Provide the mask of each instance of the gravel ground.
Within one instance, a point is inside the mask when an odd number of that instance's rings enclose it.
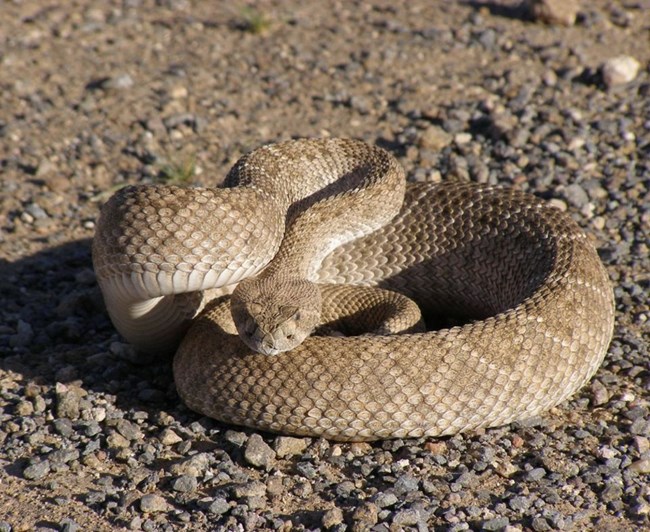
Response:
[[[650,530],[650,360],[649,356],[650,222],[650,4],[644,0],[584,2],[573,24],[543,23],[512,2],[459,2],[412,0],[397,8],[392,1],[266,1],[253,10],[242,2],[171,0],[54,1],[14,0],[0,4],[0,424],[0,530],[250,530],[261,529],[402,530]],[[112,191],[123,184],[163,181],[218,182],[241,154],[261,144],[297,136],[354,136],[386,147],[398,156],[413,180],[459,179],[512,185],[533,192],[567,210],[592,235],[616,288],[617,324],[609,354],[593,381],[569,402],[542,417],[509,426],[444,439],[348,444],[256,434],[200,417],[182,406],[175,391],[169,362],[142,365],[114,331],[104,309],[91,267],[90,244],[99,207]]]

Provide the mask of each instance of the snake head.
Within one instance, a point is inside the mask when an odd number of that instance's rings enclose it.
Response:
[[[268,278],[243,279],[238,285],[231,296],[231,314],[241,340],[254,351],[266,355],[275,355],[293,349],[302,343],[313,331],[320,321],[321,309],[321,294],[317,285],[302,279],[272,277]]]

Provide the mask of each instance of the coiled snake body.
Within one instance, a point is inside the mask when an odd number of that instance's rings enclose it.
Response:
[[[93,246],[93,261],[110,316],[120,333],[142,350],[161,354],[175,349],[174,374],[178,392],[189,408],[223,421],[283,433],[353,441],[400,437],[436,436],[503,424],[538,414],[564,401],[591,377],[603,360],[613,331],[613,294],[606,272],[588,238],[568,216],[532,196],[513,189],[455,182],[406,184],[399,164],[384,150],[348,139],[292,141],[264,147],[247,154],[236,164],[221,189],[133,186],[118,192],[102,209]],[[293,296],[294,286],[302,281],[376,287],[397,291],[415,300],[429,321],[437,316],[460,318],[464,324],[426,332],[340,336],[307,336],[312,326],[303,332],[301,319],[310,315]],[[209,301],[214,290],[256,277],[264,282],[262,292],[236,289],[231,312],[227,295]],[[344,308],[351,288],[325,287]],[[363,295],[351,314],[352,321],[365,300]]]

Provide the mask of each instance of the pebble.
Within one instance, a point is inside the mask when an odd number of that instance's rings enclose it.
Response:
[[[149,513],[155,513],[164,512],[168,511],[168,505],[166,501],[163,497],[156,494],[148,494],[143,496],[140,500],[140,508],[142,512]]]
[[[498,517],[487,520],[482,523],[482,530],[494,531],[495,530],[502,530],[509,525],[509,519],[506,517]]]
[[[579,9],[579,3],[575,0],[528,0],[528,4],[530,12],[533,18],[541,22],[554,25],[574,26]]]
[[[278,458],[283,458],[297,455],[303,452],[308,447],[308,439],[304,438],[298,438],[282,436],[275,437],[273,448]]]
[[[395,494],[391,492],[381,492],[375,497],[374,501],[376,505],[380,508],[384,508],[394,506],[399,500]]]
[[[227,430],[225,434],[225,440],[239,447],[243,446],[247,442],[248,438],[246,434],[242,432],[231,430]]]
[[[352,514],[352,518],[358,530],[360,526],[363,529],[374,526],[378,521],[378,507],[370,501],[359,506]]]
[[[32,342],[34,335],[33,329],[31,325],[24,321],[19,319],[17,323],[16,331],[15,335],[10,336],[9,341],[9,345],[13,347],[25,347],[29,346]]]
[[[234,497],[239,498],[260,496],[264,496],[267,490],[266,484],[258,481],[253,481],[245,483],[233,485],[231,489]]]
[[[30,465],[23,470],[23,475],[25,479],[32,480],[39,480],[47,476],[51,469],[49,460],[44,460]]]
[[[159,437],[162,444],[168,446],[173,445],[182,441],[182,438],[175,433],[172,429],[166,427],[161,433]]]
[[[60,383],[56,383],[56,402],[57,400],[56,413],[57,417],[62,418],[68,418],[74,420],[79,418],[80,412],[80,402],[82,393],[78,388],[70,387]]]
[[[124,90],[133,87],[134,83],[132,78],[129,74],[123,73],[125,74],[121,74],[101,80],[97,85],[101,88],[107,90]]]
[[[432,125],[426,128],[420,135],[418,142],[420,148],[427,149],[434,151],[439,151],[451,144],[453,140],[453,136],[448,133],[443,129],[441,127]]]
[[[600,406],[605,404],[610,400],[609,392],[605,386],[598,380],[594,380],[591,385],[592,399],[594,406]]]
[[[546,477],[546,472],[544,468],[534,468],[527,473],[527,479],[534,481],[538,481],[541,480],[545,475]]]
[[[460,133],[456,133],[453,138],[454,138],[454,142],[458,145],[463,145],[468,143],[472,141],[472,136],[470,133],[462,132]]]
[[[537,516],[532,519],[531,525],[532,529],[536,532],[545,532],[551,530],[551,527],[548,522],[543,516]]]
[[[321,520],[322,526],[326,529],[331,529],[343,523],[343,512],[337,506],[326,511],[323,515]]]
[[[410,492],[417,491],[419,483],[418,479],[410,475],[401,475],[397,480],[394,485],[394,490],[397,496],[403,496]]]
[[[603,81],[608,88],[612,88],[618,86],[628,84],[636,78],[641,66],[638,60],[630,56],[618,56],[607,60],[602,65],[601,70]]]
[[[170,473],[178,475],[190,475],[196,477],[204,475],[208,468],[211,462],[211,457],[209,453],[198,453],[175,464],[170,467]]]
[[[196,477],[189,475],[182,475],[174,480],[172,484],[172,490],[183,493],[194,491],[197,488],[198,484]]]
[[[276,453],[263,439],[259,434],[252,434],[249,438],[246,445],[244,453],[244,459],[250,464],[256,467],[268,470],[274,465],[276,457]]]
[[[400,511],[395,514],[392,520],[393,525],[400,526],[412,526],[416,525],[420,522],[421,518],[420,512],[416,509],[412,508],[408,508]]]
[[[571,184],[565,188],[564,193],[565,198],[574,206],[577,208],[581,208],[589,203],[589,197],[583,187],[577,184]]]
[[[125,438],[125,437],[118,433],[111,433],[106,439],[107,444],[108,448],[113,449],[120,449],[129,448],[130,444],[129,440]]]
[[[121,435],[129,440],[140,440],[143,438],[143,434],[137,425],[129,421],[124,419],[119,419],[116,424],[116,429]]]
[[[645,459],[638,460],[629,465],[629,470],[639,474],[650,474],[650,458],[643,458]]]
[[[221,515],[225,513],[230,509],[230,505],[225,498],[217,497],[208,505],[207,510],[211,513],[217,515]]]

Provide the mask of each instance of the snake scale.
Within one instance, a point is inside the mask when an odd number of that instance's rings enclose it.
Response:
[[[93,244],[93,262],[110,316],[121,335],[141,350],[161,356],[174,351],[174,377],[180,397],[193,410],[222,421],[285,434],[317,436],[344,441],[447,435],[483,427],[492,427],[539,414],[567,399],[593,375],[605,356],[613,331],[614,301],[608,275],[587,236],[567,214],[517,189],[453,181],[438,183],[406,183],[403,170],[386,150],[347,139],[303,139],[264,146],[242,157],[219,188],[182,188],[158,184],[122,188],[103,206]],[[430,330],[387,334],[362,323],[386,293],[398,292],[418,304]],[[361,321],[352,333],[329,335],[309,334],[337,304],[350,322]]]

